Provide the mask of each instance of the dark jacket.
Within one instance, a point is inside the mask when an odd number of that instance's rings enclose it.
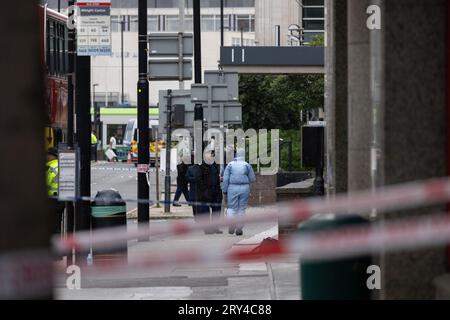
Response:
[[[182,163],[177,165],[177,185],[179,186],[183,186],[187,185],[188,181],[187,182],[186,176],[188,169],[188,165],[184,163]]]
[[[217,203],[222,201],[222,191],[220,187],[220,166],[215,163],[210,165],[205,163],[201,164],[202,177],[201,184],[199,188],[199,192],[202,199],[202,201],[209,202]]]
[[[201,201],[198,199],[199,191],[199,187],[201,183],[202,177],[202,173],[200,165],[196,164],[195,164],[188,167],[185,177],[186,177],[186,180],[189,184],[189,200],[194,202],[197,201]]]

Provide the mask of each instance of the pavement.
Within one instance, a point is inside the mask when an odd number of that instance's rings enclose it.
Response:
[[[118,273],[106,273],[91,275],[85,273],[81,275],[81,290],[70,290],[66,288],[67,275],[65,271],[65,265],[58,265],[61,269],[56,278],[55,299],[120,300],[126,299],[139,300],[153,299],[175,300],[246,300],[250,299],[263,300],[295,300],[300,299],[298,257],[290,257],[277,262],[239,263],[229,263],[225,262],[205,265],[175,265],[159,269],[125,269]],[[151,237],[149,242],[128,241],[128,261],[131,262],[145,254],[166,252],[187,251],[222,250],[225,245],[226,251],[244,248],[250,250],[256,247],[266,238],[278,238],[278,221],[269,221],[262,223],[249,225],[244,228],[244,236],[229,235],[226,228],[222,228],[223,234],[205,235],[201,230],[191,234],[175,237]],[[137,191],[136,183],[137,177],[136,169],[133,164],[98,162],[92,164],[92,196],[99,190],[113,188],[119,191],[123,198],[127,200],[127,228],[134,231],[137,227],[137,213],[135,200]],[[186,204],[179,207],[170,206],[170,213],[164,213],[164,207],[151,206],[150,210],[151,226],[157,224],[167,224],[173,219],[193,219],[192,208]],[[155,171],[153,167],[150,176],[150,200],[156,200]],[[247,215],[258,214],[261,208],[248,208]],[[175,175],[172,179],[171,193],[175,190]],[[164,179],[161,175],[159,190],[163,190]],[[165,199],[162,194],[159,199]],[[179,201],[184,201],[183,196]]]
[[[206,265],[175,265],[158,269],[127,269],[115,274],[106,273],[82,276],[80,290],[70,290],[65,288],[66,275],[57,278],[55,293],[56,299],[69,300],[85,299],[90,300],[147,300],[249,300],[296,300],[300,299],[298,257],[289,257],[275,262],[241,263],[224,262],[220,263],[210,263]],[[167,252],[179,250],[217,250],[225,245],[226,251],[244,248],[250,250],[256,247],[266,238],[278,238],[278,228],[276,220],[245,226],[243,236],[230,235],[224,227],[223,234],[206,235],[201,231],[197,231],[191,234],[175,237],[155,237],[146,242],[129,241],[128,246],[128,258],[129,262],[151,252]],[[137,219],[128,219],[128,225],[129,231],[137,228]],[[154,219],[149,225],[169,223],[169,219]],[[176,215],[183,215],[190,207],[182,206],[179,213],[172,213]],[[254,208],[249,208],[247,214],[258,214]]]
[[[127,210],[134,210],[137,206],[137,174],[136,167],[132,164],[111,162],[101,161],[91,163],[91,196],[94,197],[98,191],[112,188],[118,191],[121,195],[123,199],[126,199]],[[150,201],[156,201],[156,172],[155,168],[150,168]],[[164,189],[164,172],[160,172],[159,189],[162,193]],[[176,172],[172,172],[172,181],[171,192],[174,192],[176,188]],[[163,199],[162,195],[159,199]]]

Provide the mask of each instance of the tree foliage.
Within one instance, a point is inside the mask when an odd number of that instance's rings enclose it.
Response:
[[[301,75],[243,75],[240,79],[240,100],[243,106],[243,122],[244,128],[289,129],[295,129],[300,127],[300,111],[317,108],[323,108],[324,102],[324,80],[323,75]]]
[[[240,80],[240,100],[243,106],[243,122],[244,128],[250,128],[283,129],[287,130],[300,128],[301,121],[300,116],[300,111],[319,108],[323,108],[324,104],[324,76],[320,74],[289,74],[287,75],[241,75]],[[323,46],[324,42],[324,35],[318,35],[313,38],[309,45],[312,46]]]

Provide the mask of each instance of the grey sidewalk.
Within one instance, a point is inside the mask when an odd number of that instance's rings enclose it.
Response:
[[[255,263],[218,263],[203,265],[189,265],[171,266],[158,270],[125,270],[119,274],[103,274],[92,277],[82,277],[82,290],[63,289],[65,280],[60,278],[55,292],[57,299],[143,299],[224,300],[236,300],[259,299],[263,300],[280,299],[299,299],[299,274],[297,257],[270,263],[261,262]],[[140,258],[142,254],[161,253],[179,249],[186,250],[215,250],[217,245],[224,245],[231,250],[238,248],[252,249],[267,237],[277,238],[277,221],[249,225],[244,228],[244,236],[240,237],[229,235],[226,229],[222,228],[223,234],[207,235],[200,231],[185,236],[154,239],[148,242],[129,242],[128,261]],[[138,225],[135,220],[129,221],[130,228],[134,228]],[[254,209],[250,209],[248,214],[256,214]],[[152,223],[168,223],[163,221],[155,221]]]

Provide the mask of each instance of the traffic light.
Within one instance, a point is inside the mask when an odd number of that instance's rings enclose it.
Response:
[[[172,119],[172,127],[184,127],[185,125],[185,105],[183,104],[177,104],[173,106]]]

